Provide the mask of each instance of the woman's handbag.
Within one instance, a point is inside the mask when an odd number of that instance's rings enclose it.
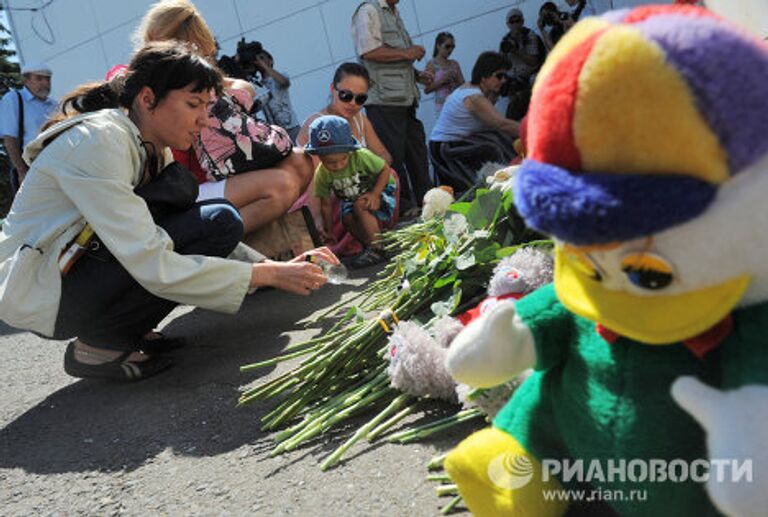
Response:
[[[198,184],[193,174],[179,163],[174,161],[153,177],[145,184],[135,188],[134,192],[146,202],[153,219],[156,223],[164,216],[189,210],[195,204],[199,191]],[[59,258],[59,267],[62,277],[66,275],[78,259],[85,254],[102,261],[108,261],[114,258],[111,253],[94,232],[89,223],[82,230],[63,250]]]
[[[190,171],[178,162],[174,161],[167,166],[147,183],[134,189],[134,192],[145,200],[156,223],[158,218],[171,213],[184,211],[192,207],[196,201],[199,193],[198,182]]]
[[[248,110],[232,95],[223,92],[209,111],[209,125],[201,131],[200,137],[193,147],[201,166],[210,178],[219,181],[230,175],[272,167],[291,153],[293,144],[287,132],[282,127],[265,124],[248,115]]]

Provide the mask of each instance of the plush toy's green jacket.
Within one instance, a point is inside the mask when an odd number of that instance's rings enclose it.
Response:
[[[598,334],[594,323],[571,313],[559,302],[551,283],[517,302],[517,312],[535,336],[537,360],[536,370],[494,420],[494,426],[511,434],[537,459],[583,459],[586,466],[591,459],[599,459],[607,477],[608,461],[657,458],[669,461],[681,459],[688,463],[698,458],[707,459],[704,432],[697,422],[674,402],[670,394],[670,384],[681,375],[693,375],[711,386],[728,389],[748,384],[768,384],[768,302],[733,312],[734,330],[718,347],[699,359],[681,343],[666,345],[648,345],[622,337],[610,345]],[[611,483],[592,480],[589,487],[600,491],[619,490],[628,498],[631,490],[647,490],[647,498],[640,502],[613,500],[608,503],[622,514],[651,515],[718,515],[701,484],[688,479],[685,483],[618,480]],[[567,483],[566,488],[579,488],[579,484]]]

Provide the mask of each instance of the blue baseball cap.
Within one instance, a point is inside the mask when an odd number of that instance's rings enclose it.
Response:
[[[359,149],[363,146],[353,137],[349,124],[344,118],[332,115],[324,115],[314,120],[309,127],[309,141],[305,146],[304,150],[309,154],[320,155],[349,152]]]

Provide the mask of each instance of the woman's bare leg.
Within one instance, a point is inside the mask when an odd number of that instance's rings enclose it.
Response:
[[[292,154],[277,164],[274,168],[257,170],[228,177],[225,187],[224,197],[238,208],[243,220],[245,233],[251,232],[278,218],[288,210],[309,184],[313,176],[312,162],[306,154],[295,148]]]

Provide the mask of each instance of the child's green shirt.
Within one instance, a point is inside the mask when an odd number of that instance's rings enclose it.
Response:
[[[315,174],[315,194],[322,199],[329,198],[332,191],[339,200],[353,202],[362,195],[372,190],[386,162],[368,149],[363,148],[350,152],[348,166],[338,171],[330,171],[321,163],[318,167]],[[390,176],[389,182],[395,182],[394,177]]]

